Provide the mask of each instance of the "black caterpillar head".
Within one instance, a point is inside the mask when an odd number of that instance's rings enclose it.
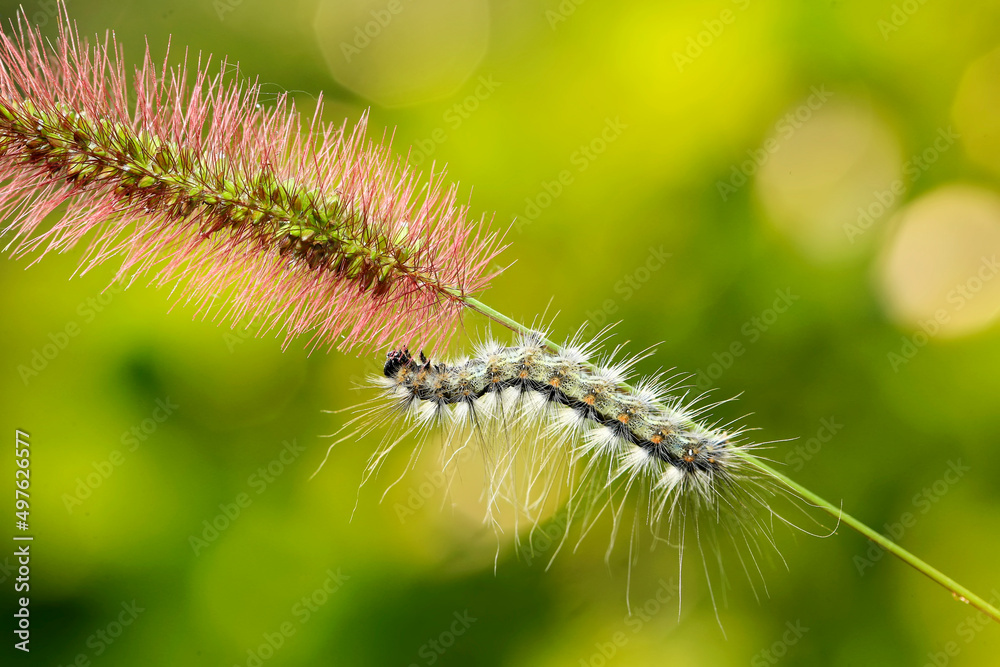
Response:
[[[383,371],[385,377],[394,377],[402,367],[414,365],[414,361],[408,349],[390,351],[387,355],[387,359]],[[428,367],[430,363],[422,351],[420,357],[420,362],[424,367]]]

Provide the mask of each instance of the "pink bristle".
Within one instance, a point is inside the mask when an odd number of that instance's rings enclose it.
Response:
[[[113,34],[92,46],[80,38],[61,8],[58,42],[51,48],[20,16],[17,28],[0,38],[0,215],[7,217],[14,257],[40,257],[85,243],[81,273],[116,256],[122,262],[115,279],[128,281],[145,274],[157,285],[181,283],[181,296],[201,316],[233,322],[259,321],[262,331],[278,329],[289,339],[307,333],[309,344],[369,348],[434,340],[444,345],[462,313],[462,297],[483,290],[495,273],[489,268],[500,249],[500,237],[486,230],[485,219],[469,220],[453,186],[445,186],[441,172],[423,179],[389,150],[388,143],[365,139],[366,116],[355,126],[323,124],[321,104],[305,123],[284,94],[271,109],[259,106],[260,86],[240,86],[224,77],[230,65],[222,60],[219,75],[209,74],[209,59],[190,70],[154,61],[148,48],[130,80]],[[64,204],[62,217],[46,230],[43,220]],[[228,306],[219,305],[219,294],[229,295]],[[138,145],[141,156],[127,150]]]

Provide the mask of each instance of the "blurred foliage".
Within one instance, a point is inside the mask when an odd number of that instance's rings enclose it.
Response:
[[[759,438],[779,441],[769,453],[800,481],[881,530],[891,531],[910,512],[900,542],[986,597],[999,594],[1000,336],[991,316],[960,336],[919,336],[919,324],[890,315],[899,277],[881,270],[904,206],[951,183],[996,193],[996,92],[988,53],[1000,44],[997,2],[595,2],[547,0],[415,2],[217,0],[101,3],[71,0],[69,10],[85,34],[113,30],[129,59],[165,51],[225,55],[273,91],[289,90],[306,109],[322,91],[328,120],[356,119],[371,105],[372,134],[395,130],[394,144],[425,168],[443,163],[472,197],[473,212],[495,212],[495,227],[514,226],[504,261],[515,262],[484,299],[522,322],[558,310],[553,335],[565,337],[585,321],[621,321],[616,332],[635,351],[660,343],[641,372],[672,366],[710,379],[714,397],[742,396],[715,411],[726,420],[748,413]],[[851,665],[996,664],[1000,634],[919,574],[888,557],[862,566],[870,545],[846,529],[824,539],[778,530],[782,559],[762,564],[767,588],[749,585],[736,562],[725,587],[714,581],[724,639],[695,551],[687,555],[683,608],[655,601],[678,565],[669,548],[641,554],[629,588],[634,617],[627,617],[625,549],[604,561],[606,529],[554,561],[517,555],[510,532],[497,540],[481,520],[476,473],[448,493],[435,480],[433,455],[378,502],[403,461],[357,493],[371,441],[343,443],[311,481],[345,409],[366,397],[354,384],[379,361],[304,349],[199,320],[164,292],[141,285],[105,292],[113,266],[71,279],[79,251],[32,265],[0,260],[3,430],[28,429],[33,449],[33,663],[70,665],[81,654],[94,665],[650,665]],[[901,177],[905,187],[855,244],[839,231],[856,220],[826,215],[835,206],[872,201]],[[963,138],[910,179],[905,164],[956,122]],[[35,377],[18,372],[71,323],[80,328]],[[824,86],[834,96],[790,132],[779,124]],[[133,600],[143,611],[109,643],[99,638]],[[970,469],[954,484],[933,486],[957,460]],[[799,297],[783,314],[769,313],[780,289]],[[828,442],[809,448],[825,420],[842,425]],[[658,270],[644,270],[652,248],[671,254]],[[28,14],[45,19],[51,3],[28,0]],[[914,257],[916,281],[937,260]],[[281,452],[292,441],[305,450],[282,463]],[[178,406],[156,423],[158,399]],[[13,478],[10,454],[2,459],[3,479]],[[469,337],[482,330],[480,319],[468,317]],[[910,340],[916,354],[893,364]],[[13,604],[5,569],[3,605]],[[984,288],[981,307],[999,309]],[[16,3],[3,3],[5,23]]]

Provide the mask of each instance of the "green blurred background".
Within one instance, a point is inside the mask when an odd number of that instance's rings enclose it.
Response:
[[[994,2],[686,2],[327,0],[219,0],[97,3],[71,0],[69,12],[86,34],[112,29],[133,62],[147,40],[154,55],[178,47],[228,56],[272,93],[288,90],[307,111],[322,91],[329,122],[356,119],[370,107],[373,136],[388,128],[422,168],[442,163],[498,229],[517,219],[503,263],[515,262],[483,299],[523,322],[557,309],[553,335],[564,338],[584,322],[622,321],[617,330],[634,351],[662,342],[640,371],[671,367],[690,372],[717,397],[742,396],[714,412],[721,418],[747,417],[761,439],[785,439],[769,454],[798,480],[883,531],[987,598],[1000,595],[1000,408],[1000,285],[992,259],[1000,250],[1000,7]],[[449,493],[442,487],[433,455],[378,502],[403,460],[358,494],[358,483],[375,439],[344,443],[310,481],[347,409],[368,395],[354,386],[380,359],[307,350],[199,320],[160,289],[106,290],[113,266],[70,280],[80,251],[28,263],[0,260],[2,429],[30,431],[33,451],[32,663],[247,665],[994,665],[1000,652],[1000,632],[924,578],[845,529],[825,540],[778,529],[782,560],[763,564],[767,588],[751,586],[733,561],[719,625],[694,552],[688,554],[682,611],[667,588],[677,560],[666,548],[642,555],[630,583],[634,617],[627,617],[624,552],[603,561],[608,526],[553,564],[515,552],[513,529],[497,540],[482,522],[479,473],[471,469]],[[72,323],[80,331],[35,375],[23,370]],[[49,1],[27,1],[25,8],[48,36],[56,34]],[[12,610],[10,562],[0,560],[4,610]],[[2,458],[3,480],[14,477],[10,449]],[[469,316],[468,338],[482,330],[480,318]],[[5,23],[16,5],[2,3]]]

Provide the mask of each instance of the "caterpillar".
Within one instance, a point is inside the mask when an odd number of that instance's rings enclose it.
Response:
[[[743,429],[699,421],[703,413],[719,404],[706,404],[684,391],[684,377],[658,374],[629,385],[634,367],[647,353],[615,361],[622,348],[591,364],[607,332],[583,344],[581,331],[564,346],[550,350],[544,332],[524,334],[511,346],[490,338],[476,347],[472,356],[441,363],[403,348],[389,351],[381,375],[370,379],[379,394],[358,407],[358,414],[343,427],[352,431],[337,441],[362,439],[382,424],[391,423],[388,433],[372,455],[364,481],[377,472],[391,452],[402,444],[416,441],[411,463],[428,440],[441,438],[443,460],[452,461],[466,448],[478,449],[487,464],[486,495],[489,519],[500,525],[494,513],[509,505],[538,527],[545,507],[560,506],[565,510],[565,528],[553,559],[576,524],[581,540],[606,510],[613,519],[608,557],[627,517],[632,516],[631,545],[635,544],[644,524],[657,542],[666,541],[683,551],[689,530],[696,535],[707,571],[706,539],[717,551],[721,535],[733,541],[746,574],[763,576],[756,563],[764,545],[774,545],[769,517],[778,516],[771,505],[781,490],[744,455],[762,445],[742,440]]]

